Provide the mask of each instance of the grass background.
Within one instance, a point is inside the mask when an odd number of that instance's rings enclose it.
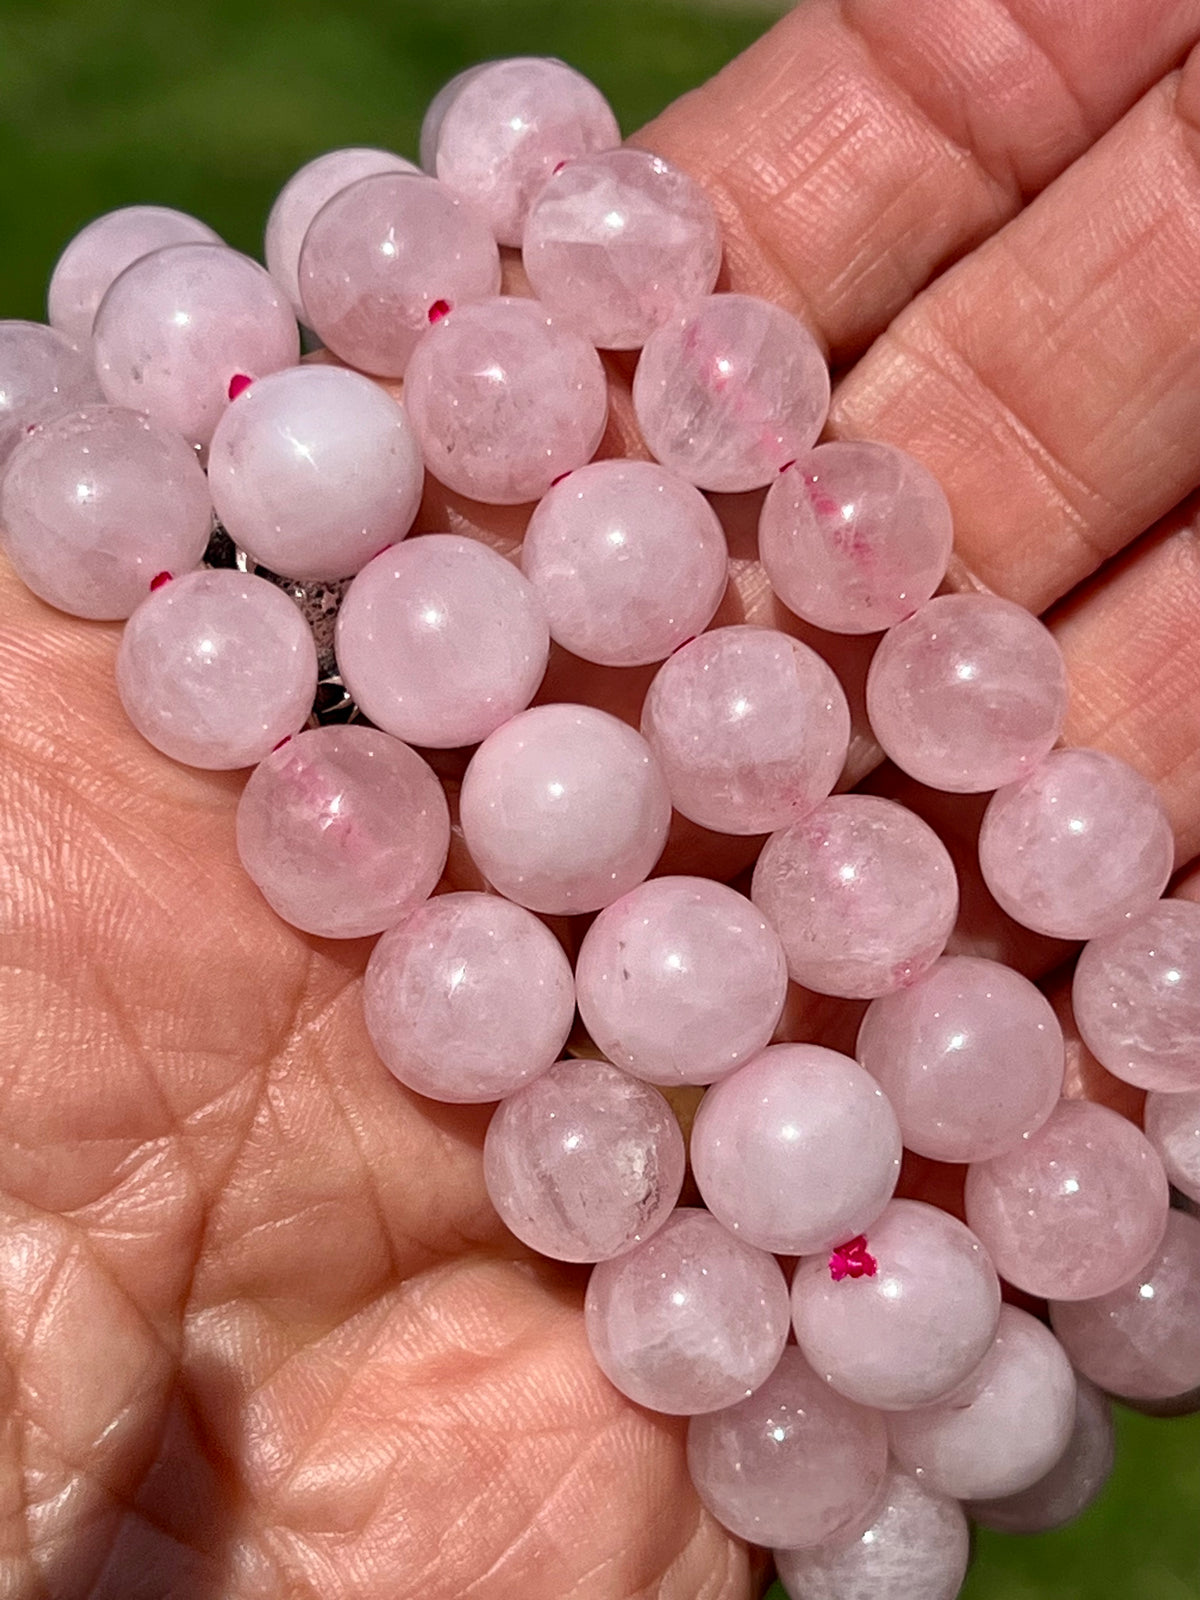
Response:
[[[79,226],[101,211],[140,200],[174,205],[202,216],[232,245],[257,254],[269,202],[292,169],[322,150],[346,144],[381,145],[415,157],[421,110],[446,78],[477,59],[516,53],[557,54],[599,83],[628,131],[708,76],[764,29],[771,17],[752,5],[689,5],[660,0],[396,0],[385,10],[366,0],[183,0],[171,10],[125,0],[0,0],[0,315],[42,318],[47,277],[58,252]],[[1200,1600],[1200,1418],[1155,1422],[1122,1412],[1117,1472],[1101,1503],[1072,1529],[1026,1541],[983,1533],[963,1600]]]

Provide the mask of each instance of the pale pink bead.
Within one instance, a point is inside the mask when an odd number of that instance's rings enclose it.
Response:
[[[978,1239],[960,1221],[934,1206],[910,1200],[892,1200],[871,1226],[865,1247],[877,1267],[873,1275],[835,1279],[828,1260],[818,1256],[802,1262],[792,1282],[793,1320],[799,1345],[813,1369],[840,1392],[862,1404],[892,1412],[936,1402],[969,1375],[989,1349],[998,1327],[1000,1288],[995,1269]]]
[[[281,589],[261,578],[231,569],[189,571],[147,595],[125,625],[117,657],[117,686],[124,708],[136,728],[151,744],[174,760],[207,769],[237,769],[264,759],[281,740],[301,729],[311,712],[317,681],[317,655],[311,632],[298,606]]]
[[[1103,1389],[1127,1399],[1165,1400],[1200,1388],[1200,1219],[1172,1209],[1160,1248],[1135,1276],[1103,1296],[1075,1303],[1050,1302],[1051,1324],[1074,1364]]]
[[[788,312],[771,303],[741,294],[712,295],[657,329],[646,342],[633,379],[633,404],[644,437],[654,457],[703,489],[735,493],[764,486],[813,444],[824,422],[830,398],[829,372],[812,334]]]
[[[647,877],[665,844],[671,806],[664,779],[648,746],[633,729],[605,712],[583,705],[554,704],[533,708],[512,718],[481,744],[466,770],[460,796],[461,823],[467,846],[476,865],[499,893],[545,915],[595,911],[615,901]]]
[[[918,816],[894,802],[866,794],[831,797],[800,822],[768,839],[753,875],[752,897],[781,938],[792,979],[820,993],[869,999],[909,984],[932,965],[944,949],[958,911],[958,885],[952,861],[940,839]]]
[[[180,211],[156,205],[131,205],[96,217],[69,241],[54,267],[48,290],[48,321],[71,340],[82,342],[90,339],[98,305],[114,279],[128,266],[150,252],[169,245],[196,242],[221,245],[221,238],[201,220]]]
[[[1117,931],[1123,924],[1149,910],[1165,889],[1173,867],[1174,845],[1170,823],[1158,793],[1140,774],[1119,759],[1088,748],[1052,751],[1031,776],[996,792],[986,811],[979,840],[979,861],[987,886],[1004,911],[1027,928],[1058,938],[1083,941]]]
[[[23,582],[48,603],[75,615],[100,619],[127,618],[149,592],[151,581],[163,571],[176,575],[196,566],[203,557],[212,526],[212,509],[205,477],[193,452],[178,436],[137,413],[117,407],[94,406],[47,421],[20,443],[10,458],[0,491],[0,541]]]
[[[734,1406],[693,1418],[688,1425],[687,1458],[692,1480],[703,1503],[728,1530],[756,1544],[794,1549],[816,1546],[868,1512],[881,1491],[887,1468],[886,1426],[881,1415],[843,1399],[812,1372],[796,1347],[786,1348],[772,1376],[753,1395]]]
[[[896,1111],[906,1147],[932,1159],[958,1163],[991,1159],[1016,1145],[1048,1119],[1062,1093],[1065,1059],[1062,1030],[1051,1005],[1033,983],[998,962],[971,957],[943,958],[913,984],[873,1001],[861,1023],[856,1050],[859,1061],[880,1083]]]
[[[902,620],[932,595],[943,578],[952,548],[953,530],[949,505],[938,481],[917,460],[891,445],[868,441],[837,441],[815,446],[779,475],[767,493],[759,520],[759,555],[774,593],[797,615],[825,630],[853,634],[878,632]]]
[[[548,490],[528,523],[521,553],[522,569],[538,591],[548,614],[552,638],[582,659],[613,666],[634,666],[662,660],[708,626],[725,592],[729,556],[721,523],[709,504],[695,487],[655,463],[607,459],[582,467]]]
[[[0,465],[29,431],[52,418],[102,399],[92,362],[90,348],[79,348],[57,330],[39,323],[17,320],[4,320],[0,322]]]
[[[623,1069],[660,1085],[707,1084],[725,1076],[768,1044],[787,995],[786,962],[777,937],[750,900],[722,884],[697,877],[662,877],[644,883],[601,912],[588,930],[576,960],[576,980],[581,1018],[600,1051]]]
[[[777,1577],[792,1600],[956,1600],[969,1564],[971,1535],[963,1510],[953,1499],[926,1491],[910,1476],[893,1466],[888,1471],[881,1504],[869,1528],[848,1538],[837,1538],[807,1551],[775,1550]]]
[[[1106,1069],[1123,1080],[1143,1088],[1175,1092],[1200,1090],[1200,902],[1175,899],[1161,901],[1143,916],[1108,935],[1090,942],[1080,954],[1072,989],[1073,1012],[1086,1045]]]
[[[243,866],[278,915],[303,931],[325,937],[350,938],[378,933],[395,924],[429,895],[439,879],[449,848],[449,814],[441,785],[427,764],[404,744],[379,730],[350,725],[321,727],[299,733],[266,758],[251,775],[237,809],[237,848]]]
[[[474,499],[495,504],[516,504],[540,498],[558,477],[587,463],[603,435],[609,405],[603,366],[591,343],[531,300],[499,297],[459,308],[430,327],[417,346],[406,374],[405,401],[430,471],[446,486]]]
[[[1182,1193],[1200,1204],[1200,1090],[1183,1093],[1149,1093],[1145,1108],[1145,1132],[1163,1162],[1168,1179]]]
[[[195,243],[167,246],[137,259],[111,284],[96,313],[94,339],[96,370],[105,395],[112,403],[147,412],[154,421],[181,434],[191,444],[206,446],[229,400],[231,380],[240,377],[258,378],[298,362],[300,333],[284,295],[263,268],[249,258],[218,244]]]
[[[585,1326],[590,1347],[600,1369],[621,1392],[640,1404],[665,1414],[688,1415],[721,1409],[742,1400],[769,1378],[783,1351],[788,1335],[788,1292],[783,1272],[773,1257],[738,1240],[704,1210],[681,1208],[647,1241],[613,1260],[600,1262],[590,1275],[585,1304]]]
[[[551,58],[519,57],[486,63],[462,73],[432,102],[421,137],[422,163],[451,189],[480,209],[502,245],[520,246],[527,213],[534,199],[560,162],[618,145],[621,133],[611,110],[598,89],[565,63]]]
[[[1077,1398],[1075,1425],[1064,1454],[1043,1478],[1017,1494],[994,1500],[973,1500],[966,1508],[973,1521],[994,1531],[1027,1534],[1044,1532],[1062,1527],[1075,1519],[1094,1502],[1109,1480],[1115,1457],[1115,1433],[1111,1403],[1103,1393],[1086,1378],[1076,1374]]]
[[[537,298],[582,331],[601,349],[639,349],[654,329],[713,291],[721,265],[722,241],[716,214],[704,190],[684,172],[647,151],[619,148],[573,159],[551,176],[534,201],[523,233],[521,257]]]
[[[1141,1131],[1114,1110],[1088,1101],[1062,1100],[1046,1123],[1015,1149],[995,1159],[969,1167],[966,1186],[966,1219],[988,1250],[1001,1276],[1028,1293],[1051,1299],[1084,1300],[1106,1293],[1128,1280],[1146,1263],[1162,1239],[1167,1217],[1168,1187],[1161,1163]]]
[[[491,1119],[484,1145],[484,1177],[490,1197],[502,1221],[524,1244],[559,1261],[594,1262],[617,1256],[649,1238],[668,1221],[679,1195],[685,1171],[684,1141],[672,1109],[658,1091],[602,1061],[564,1059],[503,1101]]]
[[[435,896],[382,936],[372,953],[364,978],[363,999],[367,1029],[383,1062],[401,1082],[418,1093],[447,1102],[488,1102],[512,1093],[555,1062],[570,1030],[574,1011],[574,989],[569,961],[554,934],[533,914],[495,895],[466,892]]]
[[[360,374],[329,366],[306,365],[271,374],[248,387],[224,412],[213,435],[208,464],[209,485],[219,517],[232,538],[270,571],[302,580],[330,580],[355,573],[383,547],[405,537],[420,503],[424,477],[421,456],[403,407],[376,384]]]
[[[305,164],[288,179],[275,200],[267,219],[264,242],[264,259],[271,275],[286,294],[298,321],[304,321],[305,314],[300,295],[298,272],[301,247],[309,227],[321,208],[339,192],[361,179],[383,173],[419,173],[415,164],[389,151],[374,148],[352,147],[328,151]]]
[[[994,1344],[971,1376],[939,1404],[889,1416],[888,1429],[893,1454],[924,1488],[963,1499],[991,1499],[1019,1492],[1042,1478],[1064,1454],[1074,1429],[1077,1384],[1069,1360],[1051,1331],[1028,1313],[1005,1304]]]
[[[408,742],[427,747],[450,748],[477,743],[528,705],[544,676],[550,641],[543,608],[532,586],[511,563],[475,539],[447,534],[430,534],[382,552],[359,572],[344,598],[337,621],[336,652],[341,675],[355,701],[373,722]]]
[[[849,1058],[814,1044],[772,1045],[706,1093],[692,1129],[690,1152],[695,1179],[708,1208],[733,1232],[755,1246],[781,1254],[808,1254],[829,1250],[868,1230],[892,1196],[899,1174],[901,1139],[892,1108],[874,1080]]]
[[[305,321],[340,359],[368,373],[396,377],[404,374],[420,336],[453,306],[495,295],[500,288],[500,260],[496,243],[482,216],[435,181],[419,173],[389,172],[363,178],[336,193],[318,212],[307,231],[299,254],[298,280]]]
[[[886,633],[872,660],[867,681],[867,707],[873,733],[891,760],[920,782],[943,791],[969,793],[990,791],[1028,776],[1050,750],[1061,733],[1067,709],[1068,685],[1063,655],[1051,632],[1025,608],[992,595],[956,594],[934,598]]]
[[[672,654],[656,675],[644,700],[641,729],[662,764],[676,809],[695,822],[719,832],[748,835],[780,829],[800,820],[830,794],[844,767],[850,736],[850,715],[842,685],[824,659],[808,646],[780,631],[750,626],[729,626],[704,633]]]

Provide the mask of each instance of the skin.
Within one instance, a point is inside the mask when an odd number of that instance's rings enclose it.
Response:
[[[358,1011],[367,944],[315,941],[281,925],[238,871],[232,825],[241,778],[171,766],[124,724],[111,679],[118,629],[53,614],[4,573],[0,652],[0,1589],[17,1597],[228,1600],[745,1600],[765,1586],[766,1565],[704,1513],[685,1478],[682,1425],[624,1403],[591,1365],[581,1329],[582,1272],[533,1261],[503,1232],[486,1203],[479,1164],[487,1108],[437,1107],[402,1090],[374,1059]],[[829,432],[907,446],[939,474],[957,513],[956,586],[985,586],[1047,612],[1068,656],[1074,692],[1067,738],[1124,756],[1162,788],[1184,867],[1200,852],[1200,549],[1191,494],[1200,483],[1200,108],[1199,0],[812,0],[706,87],[684,98],[638,138],[707,183],[728,233],[727,286],[780,299],[810,322],[840,373]],[[752,505],[728,505],[736,582],[721,618],[781,622],[752,557]],[[994,920],[968,882],[969,933],[1029,971],[1046,971],[1063,953]],[[421,525],[474,529],[504,547],[521,520],[430,494]],[[548,693],[636,704],[640,678],[572,680],[557,662]],[[795,996],[792,1031],[838,1040],[847,1018]],[[736,871],[727,846],[695,836],[672,847],[693,870]],[[628,400],[615,373],[613,449],[627,443]],[[837,659],[852,683],[866,661],[856,644]],[[1072,1085],[1104,1094],[1104,1077],[1083,1064]],[[906,796],[896,775],[875,773],[872,786]],[[866,738],[855,746],[859,772],[873,765]]]

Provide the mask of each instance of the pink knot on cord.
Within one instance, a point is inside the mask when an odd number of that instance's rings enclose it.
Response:
[[[848,1277],[852,1279],[875,1276],[878,1269],[877,1260],[867,1250],[867,1239],[865,1235],[860,1235],[836,1248],[831,1254],[829,1261],[830,1274],[833,1281],[839,1282]]]
[[[172,574],[168,571],[161,571],[151,579],[149,587],[151,592],[157,591],[161,587],[172,580]]]
[[[246,374],[238,373],[231,378],[228,387],[228,397],[231,402],[237,398],[252,384],[253,379]]]
[[[438,299],[430,305],[428,312],[428,320],[430,324],[435,324],[447,315],[451,309],[450,303],[444,299]]]

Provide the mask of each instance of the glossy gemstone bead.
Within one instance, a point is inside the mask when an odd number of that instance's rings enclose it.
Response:
[[[1027,1534],[1049,1531],[1073,1522],[1100,1495],[1111,1473],[1115,1456],[1115,1433],[1111,1403],[1092,1382],[1076,1373],[1077,1400],[1074,1430],[1063,1455],[1045,1476],[1025,1490],[999,1499],[970,1501],[966,1509],[974,1522],[996,1531]]]
[[[1161,1158],[1170,1183],[1194,1201],[1200,1202],[1200,1091],[1182,1093],[1149,1093],[1145,1108],[1145,1133]]]
[[[0,320],[0,466],[29,430],[53,418],[102,399],[92,363],[90,348],[79,348],[56,329],[41,324],[18,320]]]

